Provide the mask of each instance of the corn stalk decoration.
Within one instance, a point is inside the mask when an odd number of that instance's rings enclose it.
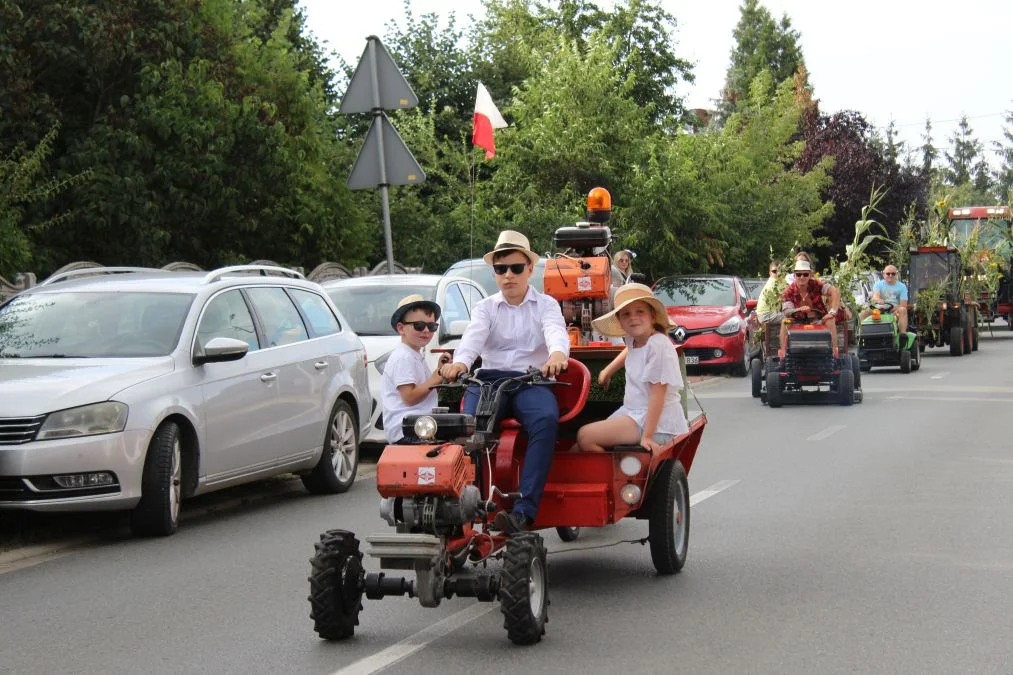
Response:
[[[868,204],[861,209],[861,217],[855,224],[855,234],[852,242],[845,247],[846,258],[844,262],[831,260],[829,274],[841,294],[841,299],[851,310],[856,317],[859,309],[854,297],[854,291],[860,287],[862,276],[866,270],[873,268],[876,262],[868,252],[869,246],[878,241],[886,242],[888,246],[894,243],[887,235],[887,229],[872,217],[874,213],[881,213],[877,208],[887,193],[883,187],[873,186]]]

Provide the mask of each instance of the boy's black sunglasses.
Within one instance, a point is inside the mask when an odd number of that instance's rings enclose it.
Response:
[[[528,265],[527,263],[515,263],[513,264],[493,264],[492,266],[496,275],[502,275],[506,274],[508,270],[517,276],[522,273]]]
[[[435,333],[439,327],[439,322],[434,322],[416,321],[414,322],[410,322],[404,325],[409,325],[413,327],[417,332],[421,332],[428,328],[429,331]]]

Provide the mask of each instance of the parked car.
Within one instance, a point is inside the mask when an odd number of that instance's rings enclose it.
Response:
[[[288,269],[250,265],[197,273],[98,268],[62,274],[23,292],[0,307],[0,507],[41,511],[129,510],[133,532],[143,535],[171,535],[177,528],[182,498],[285,472],[297,472],[311,493],[345,492],[356,479],[359,439],[368,421],[369,399],[364,347],[318,285]]]
[[[432,369],[436,367],[438,354],[432,352],[432,348],[455,348],[470,320],[472,307],[487,296],[481,285],[464,277],[424,274],[396,274],[368,276],[324,282],[324,288],[366,347],[370,388],[372,399],[368,431],[363,440],[373,443],[386,443],[382,420],[381,381],[384,366],[390,354],[400,341],[400,337],[390,324],[390,319],[400,299],[410,294],[417,293],[440,304],[442,312],[439,330],[426,351],[426,361]]]
[[[470,279],[482,287],[487,296],[499,292],[492,267],[484,262],[482,258],[467,259],[456,262],[444,272],[444,276],[456,276]],[[545,267],[545,258],[540,258],[534,268],[528,283],[540,292],[544,292],[543,279]]]
[[[742,281],[745,289],[749,298],[759,300],[759,296],[768,279],[766,278],[743,278]]]
[[[740,277],[724,275],[702,274],[698,275],[679,275],[662,278],[655,283],[654,292],[666,307],[669,316],[678,326],[673,335],[677,344],[683,345],[687,365],[726,367],[735,376],[746,376],[749,371],[751,358],[757,343],[751,334],[746,303],[748,297]]]

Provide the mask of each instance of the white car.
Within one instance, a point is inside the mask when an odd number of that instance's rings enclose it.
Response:
[[[382,423],[381,384],[383,367],[389,355],[400,341],[400,337],[390,324],[390,319],[401,298],[416,293],[439,304],[442,311],[439,330],[426,350],[426,362],[432,368],[436,367],[439,355],[432,348],[453,348],[457,346],[471,318],[471,309],[487,295],[483,288],[472,280],[460,277],[425,274],[396,274],[368,276],[324,282],[323,287],[366,347],[370,390],[372,395],[372,407],[369,430],[363,440],[368,442],[386,444],[386,438]]]
[[[128,268],[98,268],[60,274],[0,305],[0,508],[44,511],[131,510],[131,526],[137,535],[169,535],[177,529],[182,498],[281,473],[298,472],[310,492],[342,493],[353,484],[357,470],[359,438],[369,421],[369,396],[364,347],[318,285],[287,269],[251,265],[198,273]]]

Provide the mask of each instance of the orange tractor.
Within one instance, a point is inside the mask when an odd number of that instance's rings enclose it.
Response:
[[[465,375],[462,383],[438,385],[449,392],[466,385],[478,386],[478,405],[474,416],[437,407],[428,414],[405,417],[403,442],[385,448],[378,462],[376,479],[381,516],[393,529],[364,537],[366,554],[377,561],[379,570],[366,570],[360,539],[350,531],[335,529],[322,533],[311,562],[310,591],[311,616],[318,636],[334,641],[351,637],[358,622],[363,600],[395,596],[417,598],[423,607],[434,607],[457,595],[500,604],[508,639],[518,644],[538,643],[546,628],[549,586],[546,546],[539,531],[555,527],[560,536],[571,541],[580,527],[604,527],[627,517],[646,520],[651,560],[660,575],[680,572],[687,558],[690,517],[690,496],[687,479],[707,420],[702,413],[690,418],[689,430],[654,455],[638,445],[615,447],[605,453],[571,451],[580,425],[606,418],[621,402],[592,394],[592,371],[616,356],[623,347],[595,338],[590,320],[611,307],[610,232],[602,224],[610,207],[608,193],[598,187],[589,198],[589,222],[557,230],[554,243],[563,250],[546,263],[545,290],[559,299],[571,333],[571,355],[567,370],[554,380],[545,380],[538,371],[489,383]],[[509,509],[516,497],[528,439],[516,420],[498,418],[500,400],[513,386],[552,386],[560,407],[560,426],[556,450],[532,531],[506,535],[490,529],[496,512]],[[487,563],[496,559],[502,564],[490,568]]]

